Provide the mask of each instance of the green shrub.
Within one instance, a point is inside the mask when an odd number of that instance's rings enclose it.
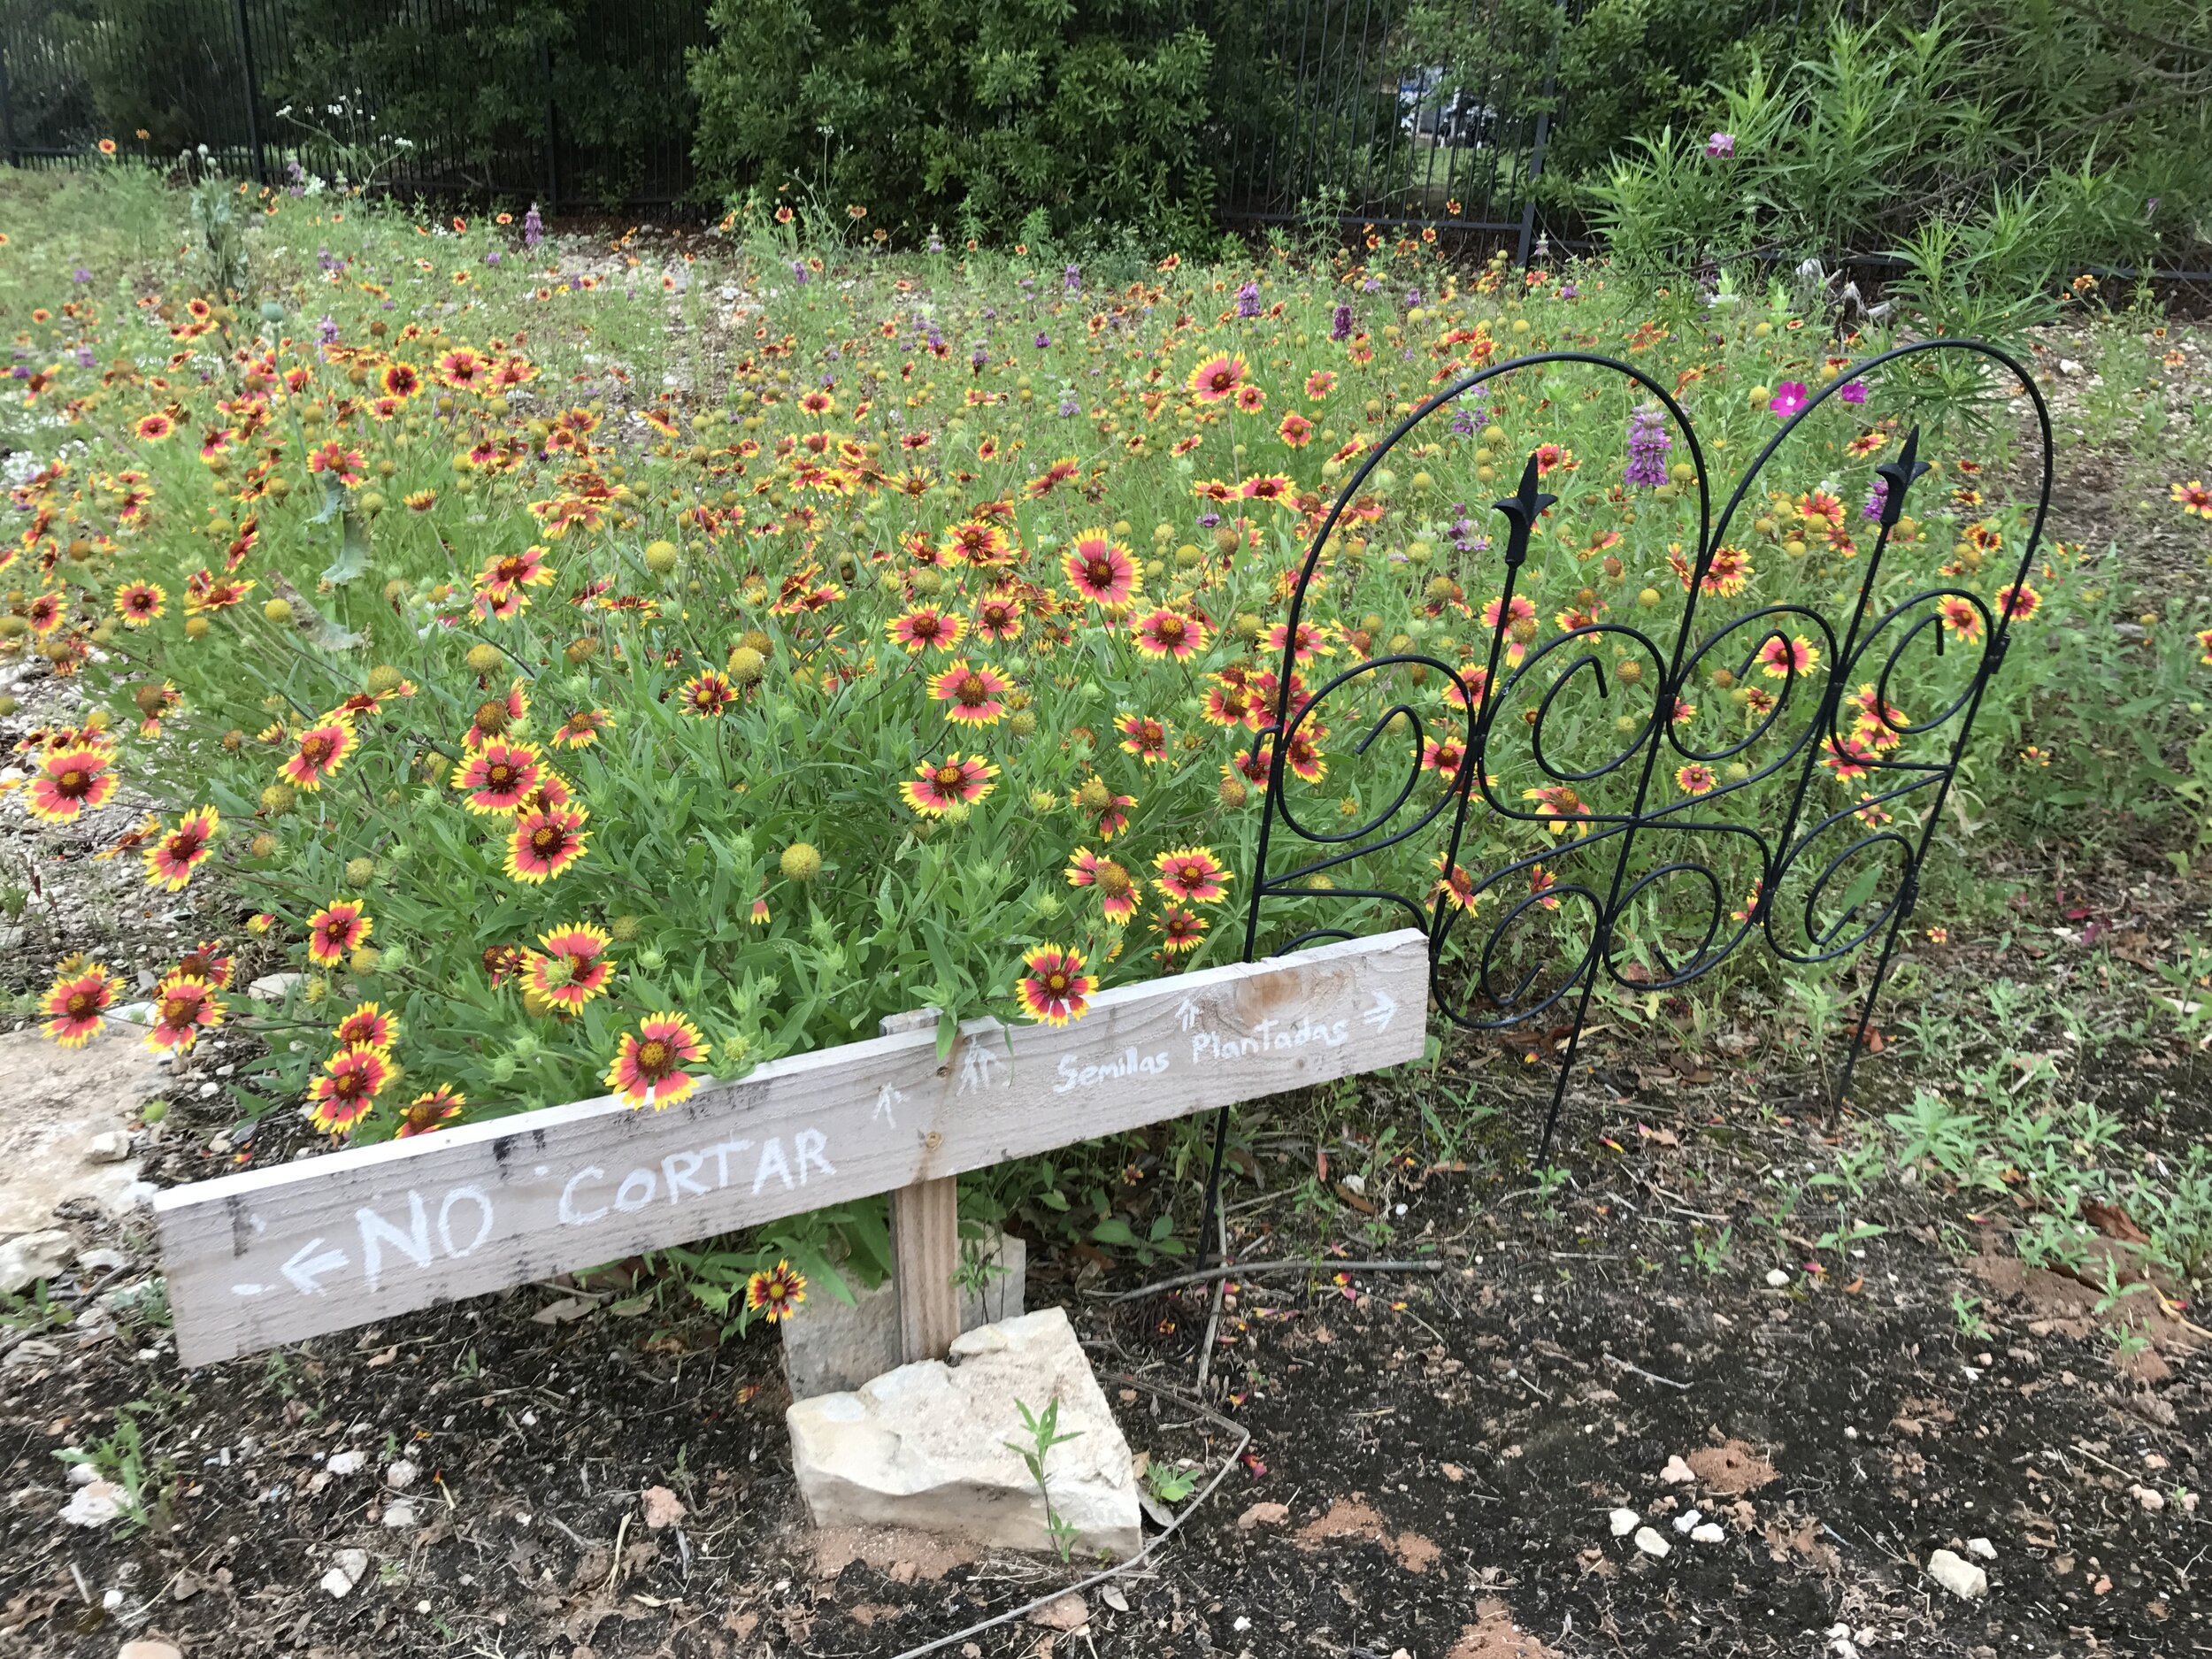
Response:
[[[1213,208],[1214,174],[1200,151],[1213,44],[1172,0],[1074,0],[1057,14],[994,0],[924,0],[891,8],[839,0],[718,0],[710,13],[716,41],[693,57],[689,79],[700,107],[695,149],[703,191],[758,189],[769,198],[810,195],[827,205],[872,205],[888,230],[910,242],[932,224],[1005,239],[1022,233],[1032,210],[1043,209],[1052,235],[1087,244],[1102,226],[1143,226],[1157,242],[1186,245],[1203,234]]]

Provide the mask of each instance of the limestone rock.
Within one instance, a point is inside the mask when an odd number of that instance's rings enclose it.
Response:
[[[124,1643],[117,1653],[117,1659],[183,1659],[180,1650],[168,1642],[148,1640],[139,1640]]]
[[[345,1548],[338,1551],[334,1557],[334,1564],[319,1580],[320,1587],[334,1599],[342,1599],[350,1594],[366,1572],[370,1562],[366,1552],[359,1548]]]
[[[795,1317],[780,1324],[787,1383],[794,1401],[856,1388],[900,1365],[902,1357],[896,1286],[887,1280],[872,1288],[849,1285],[855,1301],[849,1306],[818,1286]],[[986,1262],[998,1269],[980,1290],[964,1287],[960,1294],[960,1327],[963,1332],[1022,1315],[1025,1307],[1025,1244],[1019,1237],[995,1234],[983,1240]]]
[[[23,1234],[0,1245],[0,1293],[16,1294],[37,1280],[53,1279],[70,1263],[75,1249],[71,1233],[57,1228]]]
[[[128,1208],[123,1194],[139,1175],[138,1165],[127,1157],[127,1125],[144,1100],[161,1092],[166,1080],[155,1055],[143,1048],[141,1033],[109,1022],[83,1048],[62,1049],[34,1027],[0,1036],[0,1238],[49,1227],[58,1205],[73,1199],[88,1198],[111,1212]],[[96,1162],[87,1157],[99,1136],[122,1133],[127,1155],[119,1162]]]
[[[1928,1575],[1954,1595],[1969,1600],[1979,1599],[1988,1594],[1988,1579],[1983,1570],[1947,1548],[1939,1548],[1932,1552],[1927,1565]]]
[[[122,1486],[108,1480],[97,1479],[74,1488],[58,1517],[66,1525],[95,1528],[106,1525],[123,1513],[128,1501],[128,1494]]]
[[[282,1002],[295,987],[304,982],[307,976],[300,972],[280,972],[256,978],[247,987],[247,995],[252,1000],[268,1002]]]
[[[1057,1399],[1059,1432],[1077,1436],[1048,1451],[1044,1466],[1054,1512],[1075,1529],[1074,1550],[1128,1557],[1141,1548],[1141,1513],[1131,1453],[1064,1310],[1056,1307],[965,1333],[953,1342],[949,1360],[901,1366],[854,1390],[796,1402],[787,1411],[797,1481],[818,1527],[889,1525],[961,1536],[987,1545],[1038,1550],[1051,1545],[1044,1503],[1022,1459],[1010,1445],[1024,1434],[1018,1402],[1039,1413]]]

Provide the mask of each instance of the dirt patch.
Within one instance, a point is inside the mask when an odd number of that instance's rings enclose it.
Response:
[[[1312,1552],[1333,1541],[1349,1539],[1378,1543],[1394,1556],[1408,1572],[1425,1573],[1442,1554],[1431,1540],[1411,1532],[1393,1534],[1379,1512],[1356,1493],[1348,1499],[1333,1500],[1323,1514],[1297,1530],[1293,1538],[1300,1548]]]
[[[1779,1478],[1777,1469],[1752,1448],[1740,1440],[1728,1440],[1719,1445],[1702,1448],[1687,1455],[1684,1461],[1696,1473],[1702,1486],[1722,1495],[1738,1496],[1763,1488]]]
[[[1478,1620],[1465,1626],[1445,1659],[1558,1659],[1555,1652],[1540,1640],[1516,1626],[1505,1604],[1494,1598],[1486,1598],[1478,1604]]]
[[[973,1564],[979,1557],[978,1551],[953,1539],[897,1528],[841,1528],[812,1532],[816,1576],[833,1579],[853,1563],[861,1562],[896,1585],[939,1581],[954,1570]]]
[[[164,1092],[169,1074],[142,1045],[142,1031],[110,1022],[82,1048],[64,1050],[33,1028],[0,1036],[0,1238],[52,1226],[57,1208],[73,1200],[87,1200],[111,1212],[140,1174],[136,1161],[94,1158],[89,1150],[95,1137],[107,1133],[126,1135],[141,1103]]]

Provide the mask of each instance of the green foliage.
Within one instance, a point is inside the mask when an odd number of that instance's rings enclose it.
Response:
[[[2212,29],[2198,8],[2150,0],[2161,18],[2121,23],[2062,0],[2006,0],[1978,8],[1935,9],[1916,26],[1893,14],[1860,27],[1839,22],[1794,52],[1766,43],[1740,50],[1741,64],[1717,75],[1694,120],[1627,134],[1609,161],[1593,153],[1582,188],[1571,192],[1624,263],[1660,270],[1763,254],[1900,254],[1909,269],[1904,296],[1938,327],[2005,333],[2042,319],[2035,296],[2062,268],[2170,261],[2202,240],[2212,195]],[[1732,136],[1732,153],[1708,153],[1711,134]]]
[[[1040,1412],[1034,1412],[1018,1399],[1015,1403],[1028,1438],[1026,1442],[1008,1441],[1003,1443],[1022,1459],[1036,1486],[1045,1508],[1048,1532],[1052,1546],[1064,1563],[1070,1559],[1079,1530],[1058,1513],[1052,1503],[1045,1470],[1046,1457],[1053,1448],[1080,1437],[1080,1432],[1060,1432],[1057,1428],[1059,1402],[1056,1396]]]
[[[689,81],[701,106],[694,154],[709,188],[751,187],[764,199],[784,201],[794,189],[828,204],[875,207],[879,221],[910,242],[933,225],[1006,241],[1037,231],[1025,222],[1039,209],[1053,238],[1087,246],[1100,225],[1145,225],[1157,240],[1188,246],[1202,234],[1212,206],[1213,177],[1198,142],[1214,46],[1175,0],[1092,0],[1048,8],[988,0],[930,0],[889,8],[837,0],[718,0],[710,12],[716,42],[693,58]]]

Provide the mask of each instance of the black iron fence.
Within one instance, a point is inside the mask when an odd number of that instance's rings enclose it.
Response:
[[[694,107],[686,81],[686,52],[708,41],[707,0],[6,0],[0,12],[0,138],[12,165],[74,164],[103,140],[159,161],[189,150],[219,169],[275,181],[293,158],[320,173],[368,180],[405,194],[540,203],[549,211],[583,207],[668,208],[696,194],[690,156]]]

